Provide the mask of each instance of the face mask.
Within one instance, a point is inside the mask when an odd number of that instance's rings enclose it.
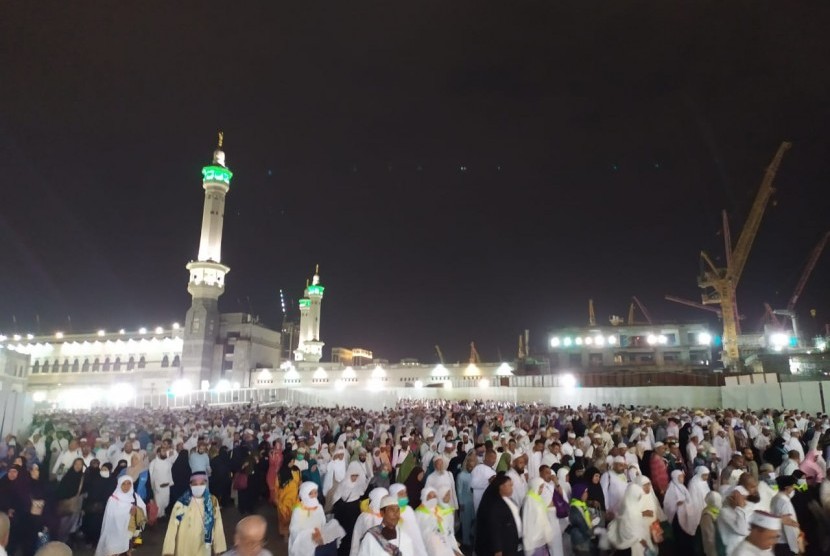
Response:
[[[429,509],[434,509],[438,503],[438,499],[436,498],[431,498],[433,499],[428,499],[423,502],[425,506]]]
[[[389,474],[388,471],[381,471],[380,474],[380,476],[385,478],[388,477]]]
[[[193,495],[194,496],[198,498],[202,497],[206,489],[206,485],[191,485],[191,491]]]
[[[297,460],[302,461],[304,459],[304,455],[302,454],[298,454],[296,458]]]
[[[771,480],[775,480],[776,478],[776,476],[774,472],[770,472],[769,471],[768,476]]]
[[[398,504],[401,509],[405,508],[408,504],[409,500],[407,496],[402,498],[398,498]]]
[[[100,471],[100,476],[103,478],[108,478],[110,477],[110,473],[109,471],[104,469]]]

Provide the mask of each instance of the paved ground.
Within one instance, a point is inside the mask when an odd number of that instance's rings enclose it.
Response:
[[[287,544],[280,539],[277,530],[277,515],[274,507],[264,503],[259,505],[258,512],[268,521],[268,534],[266,548],[271,551],[274,556],[287,556]],[[133,551],[133,556],[160,556],[167,523],[161,521],[155,526],[146,530],[144,536],[144,545]],[[233,546],[233,536],[235,525],[241,517],[235,507],[222,509],[222,515],[228,547]],[[92,556],[95,548],[89,549],[85,547],[74,550],[73,554],[77,556]]]

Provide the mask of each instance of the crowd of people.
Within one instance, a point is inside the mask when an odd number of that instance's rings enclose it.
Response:
[[[462,556],[536,556],[653,555],[712,556],[830,554],[830,489],[826,461],[830,456],[830,418],[795,410],[758,412],[710,409],[591,406],[578,408],[525,404],[407,400],[383,411],[268,405],[155,410],[135,409],[76,412],[55,411],[36,415],[30,429],[0,441],[0,548],[3,543],[3,519],[7,519],[6,553],[30,555],[58,543],[94,547],[96,556],[122,555],[140,546],[146,526],[166,527],[162,555],[222,554],[227,551],[222,512],[233,505],[243,517],[229,554],[262,555],[266,523],[259,515],[266,504],[276,508],[276,527],[291,556]]]

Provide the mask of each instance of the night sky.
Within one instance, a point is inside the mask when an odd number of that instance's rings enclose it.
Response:
[[[37,332],[68,331],[67,315],[75,332],[180,322],[189,305],[185,264],[197,254],[203,199],[200,168],[210,161],[219,128],[234,176],[226,206],[223,259],[231,268],[221,310],[254,312],[268,325],[280,325],[279,288],[295,301],[317,262],[325,285],[321,338],[330,346],[366,347],[391,360],[411,356],[434,362],[433,344],[440,344],[448,360],[466,360],[473,339],[486,360],[515,357],[517,335],[529,327],[534,350],[541,350],[546,331],[557,326],[587,324],[587,298],[595,299],[598,319],[626,314],[631,295],[641,298],[656,319],[702,321],[708,314],[662,301],[666,292],[699,300],[696,278],[701,247],[722,258],[720,209],[730,210],[736,239],[764,170],[782,139],[794,142],[779,171],[777,186],[737,293],[748,330],[758,326],[764,301],[784,307],[809,252],[830,224],[827,189],[830,182],[830,23],[826,2],[717,1],[499,2],[447,0],[407,2],[89,2],[7,2],[0,17],[0,254],[0,331]],[[808,330],[830,321],[830,253],[825,253],[798,305]]]

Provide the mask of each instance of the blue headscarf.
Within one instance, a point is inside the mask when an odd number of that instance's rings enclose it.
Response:
[[[212,539],[215,520],[214,509],[211,495],[209,489],[206,484],[206,488],[203,497],[205,524],[204,542],[208,545],[212,545]],[[178,501],[184,506],[188,506],[193,498],[192,490],[188,488]],[[182,521],[184,513],[183,512],[175,516],[178,521]]]

